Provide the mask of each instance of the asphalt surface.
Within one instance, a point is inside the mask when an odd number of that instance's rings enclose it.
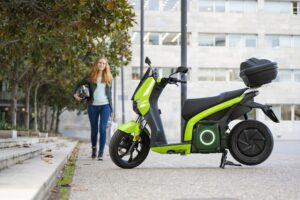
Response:
[[[89,143],[86,143],[81,146],[71,190],[70,200],[87,199],[109,199],[116,200],[139,199],[194,200],[260,200],[277,199],[300,200],[300,141],[276,141],[272,155],[262,164],[255,166],[244,166],[240,167],[228,166],[223,170],[218,167],[220,162],[221,154],[193,154],[185,156],[175,155],[160,155],[151,151],[143,163],[136,168],[127,170],[119,168],[110,160],[107,146],[103,161],[93,160],[89,157],[91,152]],[[230,156],[228,160],[235,161]]]

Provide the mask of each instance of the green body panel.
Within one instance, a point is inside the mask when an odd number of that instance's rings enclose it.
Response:
[[[158,77],[156,80],[157,83],[160,83],[162,79],[161,77]]]
[[[138,90],[134,96],[134,101],[138,101],[138,108],[141,113],[143,116],[146,115],[150,108],[150,106],[149,99],[153,89],[156,82],[153,77],[148,77]]]
[[[151,150],[158,153],[165,154],[169,151],[180,152],[184,152],[186,154],[190,154],[191,146],[191,144],[174,144],[176,145],[171,145],[155,147],[152,147]]]
[[[134,136],[133,141],[135,141],[138,137],[140,134],[140,124],[132,120],[132,121],[125,123],[119,126],[118,125],[118,130],[120,130],[125,133],[132,134],[130,133],[134,133]]]
[[[185,142],[193,140],[192,139],[193,128],[195,124],[206,117],[218,112],[234,105],[235,104],[239,103],[243,98],[245,96],[240,96],[217,105],[205,110],[191,118],[188,122],[186,126],[185,132],[184,139]]]

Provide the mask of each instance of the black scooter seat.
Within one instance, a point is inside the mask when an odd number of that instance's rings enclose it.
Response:
[[[248,88],[242,88],[244,89],[235,90],[227,92],[221,93],[220,95],[212,97],[203,98],[191,99],[187,99],[184,103],[182,112],[182,116],[186,121],[190,119],[190,118],[204,110],[205,110],[213,106],[221,103],[231,99],[242,95]]]

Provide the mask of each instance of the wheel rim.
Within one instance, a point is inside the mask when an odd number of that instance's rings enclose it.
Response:
[[[120,141],[120,142],[117,147],[118,149],[117,148],[118,157],[124,162],[129,164],[136,160],[141,156],[143,147],[144,146],[143,141],[141,136],[133,148],[133,149],[130,153],[129,150],[130,148],[133,143],[133,136],[129,135],[128,136],[124,136]]]
[[[252,157],[256,156],[263,152],[266,146],[266,139],[262,133],[257,129],[244,129],[239,135],[237,145],[238,143],[238,148],[242,154]]]

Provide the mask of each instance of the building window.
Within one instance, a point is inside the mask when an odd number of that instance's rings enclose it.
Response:
[[[214,8],[215,12],[225,12],[225,1],[223,0],[217,0],[219,1],[214,1],[215,5],[214,3]]]
[[[247,35],[233,34],[229,34],[229,46],[232,47],[256,47],[257,43],[257,36],[255,35]]]
[[[130,0],[129,2],[133,7],[135,10],[140,10],[141,5],[140,0]]]
[[[140,32],[133,32],[131,38],[132,44],[140,44]]]
[[[205,34],[199,34],[199,41],[198,45],[201,46],[226,46],[226,37],[225,35],[221,35]]]
[[[242,13],[243,13],[244,9],[243,1],[229,1],[229,12]]]
[[[291,14],[291,3],[289,2],[283,2],[269,1],[265,1],[265,11],[266,13],[279,14]]]
[[[240,77],[240,70],[238,69],[229,69],[229,80],[232,81],[241,81],[242,79]]]
[[[229,12],[240,13],[247,13],[256,12],[257,8],[257,3],[256,1],[252,1],[248,0],[249,1],[241,0],[239,1],[231,0],[227,3],[229,3]]]
[[[291,120],[291,105],[281,105],[281,120]]]
[[[300,2],[298,1],[299,2],[295,1],[293,3],[292,1],[293,13],[295,15],[300,15]]]
[[[294,109],[295,107],[294,111],[295,109],[294,120],[296,121],[300,121],[300,105],[295,105]]]
[[[293,36],[293,42],[294,40],[293,45],[293,46],[297,48],[300,48],[300,36]]]
[[[201,81],[226,81],[226,70],[224,69],[203,69],[199,68],[198,73],[198,80]]]
[[[198,3],[199,7],[199,11],[202,12],[225,12],[225,0],[199,0]]]
[[[180,43],[180,38],[181,34],[179,33],[162,33],[161,35],[162,45],[179,45]]]
[[[215,35],[214,42],[214,46],[226,46],[226,36],[224,35]]]
[[[275,114],[279,121],[280,120],[291,120],[291,106],[293,105],[272,105],[272,110],[273,110]],[[266,115],[265,118],[266,120],[270,120]]]
[[[214,46],[214,36],[212,35],[199,34],[199,46]]]
[[[200,0],[198,1],[199,7],[199,11],[202,12],[213,12],[214,2],[211,0]]]
[[[159,9],[159,0],[145,0],[144,4],[145,10],[147,10],[158,11]]]
[[[253,13],[257,11],[257,1],[244,1],[244,12],[247,13]]]
[[[300,83],[300,70],[294,70],[294,82],[296,82]]]
[[[140,78],[140,68],[138,67],[133,67],[131,68],[132,70],[132,80],[139,80]]]
[[[147,45],[159,45],[159,33],[151,32],[147,32],[144,37],[144,44]]]
[[[291,36],[279,35],[266,35],[266,40],[268,48],[269,47],[278,48],[278,47],[283,48],[287,48],[291,47]]]
[[[143,40],[145,45],[181,45],[181,33],[177,32],[176,33],[164,32],[159,33],[157,32],[145,32],[144,35],[144,40]],[[140,32],[133,32],[131,38],[132,44],[140,44]],[[191,44],[190,43],[190,37],[191,33],[187,33],[187,45]]]
[[[277,78],[279,82],[290,82],[292,81],[291,76],[292,78],[292,71],[290,70],[279,70],[279,72]]]
[[[162,4],[163,2],[162,7],[163,11],[179,11],[180,7],[180,0],[163,0]]]

